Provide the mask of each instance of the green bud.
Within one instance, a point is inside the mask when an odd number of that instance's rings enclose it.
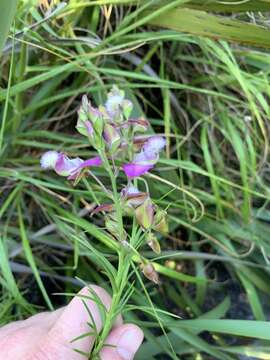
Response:
[[[125,99],[123,100],[121,106],[122,104],[123,113],[126,120],[128,120],[128,119],[130,116],[133,109],[133,105],[131,101],[127,99]]]
[[[85,136],[87,136],[91,138],[93,137],[93,128],[91,122],[89,120],[83,121],[79,116],[77,123],[76,128],[79,133]]]
[[[115,153],[115,152],[119,147],[121,143],[121,138],[118,131],[112,125],[108,123],[107,122],[104,126],[103,133],[103,137],[106,142],[107,145],[111,154]]]

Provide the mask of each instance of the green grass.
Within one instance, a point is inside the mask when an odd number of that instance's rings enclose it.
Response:
[[[123,88],[135,104],[135,114],[147,116],[155,133],[163,133],[170,140],[155,172],[147,177],[153,199],[163,208],[168,208],[170,232],[168,236],[159,236],[162,251],[159,257],[143,246],[142,255],[154,262],[161,279],[161,286],[153,286],[141,273],[135,256],[125,299],[120,307],[126,320],[140,324],[144,330],[146,339],[136,359],[240,359],[239,355],[270,360],[269,315],[270,198],[269,177],[269,106],[270,54],[265,50],[238,45],[212,39],[205,37],[194,37],[195,29],[176,28],[184,33],[149,25],[163,25],[171,19],[164,13],[177,5],[179,13],[184,1],[166,2],[157,10],[148,11],[153,2],[138,2],[131,8],[120,1],[113,6],[110,19],[104,15],[113,1],[71,2],[67,8],[60,8],[43,21],[41,11],[28,3],[21,1],[17,10],[15,27],[11,32],[1,57],[0,106],[1,116],[0,151],[0,314],[1,324],[24,317],[42,309],[55,307],[66,302],[69,297],[52,295],[56,292],[73,293],[80,287],[80,279],[102,285],[110,291],[117,265],[116,254],[119,244],[106,234],[98,217],[90,218],[86,209],[105,199],[102,189],[89,177],[74,187],[68,181],[40,169],[39,156],[47,149],[63,150],[71,156],[90,157],[93,153],[84,139],[75,132],[76,113],[82,94],[87,93],[94,103],[101,103],[113,83]],[[187,9],[203,10],[198,0],[187,4]],[[237,20],[246,25],[250,19],[242,13]],[[108,183],[104,170],[100,169],[95,172]],[[269,6],[265,0],[250,5],[264,7]],[[265,20],[256,12],[253,18],[258,22]],[[208,8],[216,10],[218,3],[211,1]],[[268,34],[268,30],[260,29],[257,34]]]

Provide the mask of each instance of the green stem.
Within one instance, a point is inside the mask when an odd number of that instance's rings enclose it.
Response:
[[[92,354],[92,359],[99,359],[99,354],[108,336],[111,329],[113,323],[119,312],[119,305],[125,285],[127,281],[128,269],[130,265],[130,261],[127,261],[128,257],[124,246],[121,246],[119,249],[118,265],[117,274],[115,281],[115,290],[112,296],[112,302],[109,310],[106,315],[105,323],[104,324],[103,329],[99,337],[98,342]],[[119,195],[117,189],[117,185],[115,176],[113,172],[109,161],[104,150],[100,150],[99,153],[102,160],[105,168],[109,175],[112,187],[113,193],[113,198],[115,206],[119,231],[119,241],[122,242],[125,240],[124,235],[124,228],[123,221],[122,212]]]
[[[121,242],[125,240],[124,237],[124,229],[122,215],[122,211],[119,196],[117,190],[116,178],[111,168],[111,166],[106,155],[103,151],[102,152],[101,150],[100,155],[103,161],[105,167],[109,175],[112,187],[113,193],[114,202],[116,211],[118,226],[119,224],[119,241]]]
[[[93,352],[91,359],[98,360],[99,358],[99,354],[104,345],[105,341],[108,336],[114,322],[119,312],[119,304],[122,297],[123,290],[125,286],[127,279],[128,273],[128,269],[130,265],[129,261],[127,262],[126,252],[123,246],[119,251],[118,269],[116,279],[116,283],[117,291],[113,294],[110,308],[106,315],[106,319],[104,324],[103,329],[100,335],[98,343]]]

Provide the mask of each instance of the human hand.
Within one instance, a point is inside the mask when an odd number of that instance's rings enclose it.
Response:
[[[91,322],[89,314],[80,297],[76,295],[66,307],[57,310],[53,312],[46,312],[35,315],[26,320],[14,322],[5,326],[0,329],[0,360],[86,360],[86,357],[73,350],[77,349],[85,353],[90,353],[95,341],[94,337],[89,335],[71,343],[71,341],[82,335],[91,332],[91,329],[87,323]],[[135,325],[131,324],[124,324],[122,319],[119,315],[105,343],[108,346],[104,346],[100,354],[101,360],[132,360],[143,340],[143,333],[141,329]],[[97,305],[94,301],[84,298],[86,304],[88,309],[91,313],[98,331],[102,330],[102,319]],[[111,299],[108,293],[104,289],[91,284],[91,288],[99,298],[106,308],[109,309],[111,303]],[[90,296],[89,290],[85,288],[80,291],[79,295],[84,296]]]

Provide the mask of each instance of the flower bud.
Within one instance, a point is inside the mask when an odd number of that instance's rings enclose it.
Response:
[[[154,215],[154,207],[152,202],[150,198],[148,196],[147,199],[141,204],[143,205],[138,206],[135,211],[135,215],[138,223],[145,229],[149,229],[152,227]]]
[[[85,136],[87,136],[91,138],[93,135],[93,128],[91,122],[89,120],[83,121],[79,116],[77,123],[76,128],[79,133]]]
[[[150,232],[150,233],[147,234],[146,239],[147,243],[152,250],[157,254],[160,254],[161,250],[159,242],[157,238],[154,234]]]
[[[106,142],[107,145],[111,154],[115,153],[115,152],[119,147],[121,143],[121,138],[118,132],[115,128],[115,127],[108,123],[107,122],[104,126],[103,133],[103,137]]]
[[[133,109],[133,105],[131,101],[127,99],[125,99],[123,100],[121,106],[122,104],[123,113],[126,120],[128,119]]]
[[[78,119],[76,127],[79,133],[80,133],[85,136],[87,136],[93,138],[94,134],[94,130],[100,137],[102,130],[99,129],[102,128],[103,130],[103,122],[102,113],[97,109],[91,106],[91,104],[86,95],[85,94],[82,98],[82,103],[79,109],[78,114]]]
[[[141,264],[141,268],[143,273],[145,277],[156,284],[159,284],[159,278],[158,274],[154,268],[153,264],[149,263],[145,264]]]
[[[124,91],[120,90],[119,90],[117,86],[113,86],[113,87],[109,93],[107,99],[106,104],[105,102],[105,107],[109,116],[116,121],[119,121],[121,107],[124,100]]]
[[[83,95],[82,97],[82,101],[78,114],[82,121],[86,121],[88,118],[88,112],[90,105],[90,103],[87,97],[87,95]]]

